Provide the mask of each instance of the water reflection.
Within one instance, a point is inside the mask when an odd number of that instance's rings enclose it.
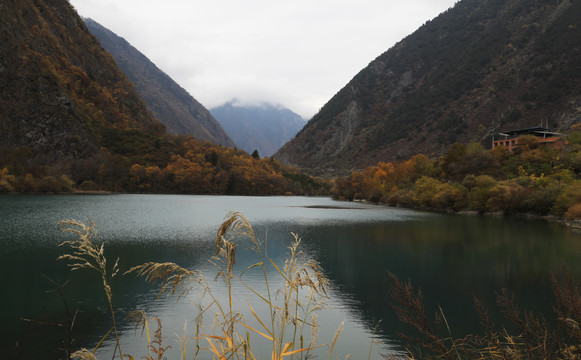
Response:
[[[495,307],[495,293],[504,287],[515,293],[517,302],[525,308],[550,314],[552,302],[550,279],[552,273],[560,273],[562,264],[567,264],[574,274],[581,274],[581,268],[577,260],[581,251],[580,236],[556,224],[550,224],[532,220],[435,215],[416,221],[348,225],[340,227],[318,227],[318,237],[312,241],[318,246],[317,257],[334,282],[341,285],[341,291],[359,300],[355,303],[368,324],[378,318],[384,319],[381,325],[382,334],[390,339],[402,328],[390,306],[388,272],[395,273],[401,280],[411,279],[414,285],[421,288],[426,300],[428,311],[436,312],[440,304],[457,335],[481,331],[471,300],[474,294],[490,307],[495,320],[500,321],[501,317]]]
[[[338,355],[353,353],[356,359],[369,351],[373,327],[381,320],[378,335],[386,344],[374,347],[374,353],[389,351],[402,328],[390,306],[388,271],[421,287],[427,302],[427,310],[434,312],[441,304],[456,335],[474,331],[478,322],[472,306],[472,294],[478,295],[490,308],[495,306],[495,291],[505,287],[516,293],[518,302],[525,308],[550,312],[551,300],[549,281],[551,272],[559,272],[562,264],[566,262],[574,274],[581,275],[581,264],[577,263],[581,250],[580,235],[558,225],[535,220],[439,215],[353,203],[339,203],[323,198],[274,197],[148,196],[121,195],[114,196],[0,196],[0,257],[7,296],[0,298],[0,319],[3,324],[0,337],[5,349],[13,349],[18,340],[20,358],[57,358],[62,331],[20,321],[21,317],[62,322],[63,310],[61,299],[53,293],[46,293],[52,286],[39,275],[43,273],[61,283],[70,280],[64,291],[69,302],[79,309],[76,330],[76,346],[93,346],[110,327],[104,295],[97,274],[86,272],[70,273],[64,264],[54,261],[63,250],[56,245],[64,239],[55,223],[64,218],[94,219],[98,226],[101,240],[105,241],[109,259],[119,258],[122,271],[147,261],[170,261],[191,269],[207,268],[207,259],[212,255],[215,233],[228,211],[240,210],[248,217],[259,237],[268,243],[269,256],[278,264],[283,263],[293,231],[303,238],[303,252],[319,261],[332,283],[329,310],[321,314],[321,342],[329,341],[342,320],[347,323],[338,348]],[[113,283],[114,300],[121,316],[137,308],[162,317],[168,341],[173,342],[175,333],[181,333],[185,320],[194,320],[196,293],[177,303],[175,298],[156,299],[157,288],[132,275],[117,277]],[[143,339],[127,325],[124,337],[125,348],[138,358],[144,353]],[[239,244],[238,269],[243,269],[257,261],[248,250],[250,244]],[[244,288],[237,288],[237,297],[246,303],[251,296]],[[248,281],[258,288],[260,279],[248,273]]]

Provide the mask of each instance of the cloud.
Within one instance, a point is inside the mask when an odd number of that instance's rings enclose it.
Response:
[[[244,1],[226,0],[167,0],[163,2],[151,0],[69,0],[82,16],[90,17],[129,41],[207,107],[219,105],[233,98],[237,98],[244,102],[269,102],[282,104],[306,118],[310,118],[359,71],[371,61],[421,25],[454,4],[454,0],[409,0],[405,1],[381,0],[326,0],[310,1],[248,0]]]

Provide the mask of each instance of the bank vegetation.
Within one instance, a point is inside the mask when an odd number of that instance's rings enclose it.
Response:
[[[505,148],[485,149],[481,143],[453,144],[444,155],[431,158],[423,154],[418,154],[405,161],[395,162],[382,162],[334,180],[332,194],[334,199],[351,201],[360,200],[396,206],[454,212],[470,211],[481,214],[488,213],[501,213],[507,215],[522,214],[563,217],[570,220],[581,220],[581,130],[577,126],[567,137],[568,145],[562,147],[541,143],[535,136],[527,135],[519,137],[519,147],[511,152]]]
[[[328,194],[329,182],[305,174],[295,167],[285,165],[271,158],[260,158],[259,154],[250,155],[241,150],[225,147],[183,136],[147,134],[136,130],[116,130],[105,133],[104,147],[97,153],[89,157],[76,159],[64,158],[50,163],[31,148],[23,146],[16,149],[0,147],[0,193],[44,193],[107,192],[171,194],[259,195],[321,195]]]

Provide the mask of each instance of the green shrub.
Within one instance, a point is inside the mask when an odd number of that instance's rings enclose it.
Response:
[[[99,186],[93,181],[91,180],[87,180],[83,182],[78,186],[78,188],[79,190],[84,191],[95,191],[99,190]]]
[[[414,187],[414,195],[413,199],[416,204],[423,207],[427,207],[432,206],[432,201],[438,192],[441,182],[431,177],[423,176],[415,182]]]
[[[562,215],[568,209],[572,206],[576,204],[581,203],[581,182],[575,182],[566,186],[562,192],[558,196],[553,207],[552,212],[557,215]]]
[[[487,204],[487,209],[490,211],[501,211],[506,215],[522,212],[525,199],[526,199],[527,190],[514,181],[503,181],[498,183],[490,189]]]
[[[551,210],[561,190],[559,184],[551,184],[548,186],[535,189],[528,193],[524,203],[527,212],[539,215],[547,215]]]
[[[460,184],[454,183],[441,183],[438,187],[437,192],[434,196],[431,201],[431,206],[442,209],[450,209],[457,211],[464,209],[468,206],[468,190]]]

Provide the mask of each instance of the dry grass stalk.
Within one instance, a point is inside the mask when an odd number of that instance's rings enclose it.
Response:
[[[212,289],[201,272],[190,271],[172,263],[147,263],[128,270],[144,277],[151,282],[162,282],[161,294],[165,292],[183,294],[185,285],[192,284],[201,287],[203,293],[210,298],[209,304],[199,308],[200,315],[216,308],[215,321],[215,329],[213,334],[200,334],[200,321],[197,321],[195,340],[197,349],[209,351],[216,359],[254,359],[250,340],[253,333],[272,342],[272,359],[305,359],[310,357],[316,345],[317,324],[314,313],[323,307],[328,282],[317,263],[311,260],[307,260],[299,250],[300,240],[294,233],[289,255],[281,270],[266,254],[266,246],[259,241],[246,217],[238,212],[230,212],[220,227],[216,237],[216,253],[209,262],[217,271],[216,277],[223,279],[228,293],[228,304],[224,307],[213,294]],[[249,305],[253,318],[260,324],[260,328],[252,327],[234,307],[232,291],[234,281],[238,281],[254,293],[269,308],[269,320],[261,319]],[[252,248],[258,256],[259,262],[247,268],[239,275],[235,274],[237,244],[236,240],[241,237],[249,238],[252,242]],[[261,294],[243,281],[242,275],[254,269],[260,269],[266,285],[265,293]],[[268,277],[267,264],[271,264],[284,279],[284,287],[278,291],[280,301],[275,301]],[[304,329],[310,326],[312,328],[310,340],[304,348]],[[206,340],[208,347],[203,349],[198,346],[197,340]]]
[[[193,288],[201,288],[201,293],[209,298],[209,302],[198,306],[195,335],[191,337],[181,336],[182,358],[186,358],[187,339],[195,339],[196,351],[193,358],[197,359],[199,351],[207,351],[216,359],[255,359],[251,345],[252,334],[269,340],[272,344],[271,358],[278,360],[287,359],[311,359],[314,350],[322,345],[317,345],[318,326],[315,313],[324,307],[328,282],[317,262],[306,258],[299,250],[300,238],[294,234],[289,250],[289,255],[281,269],[267,256],[266,245],[259,241],[247,219],[240,212],[230,212],[218,231],[216,239],[216,254],[209,261],[217,270],[216,276],[224,280],[228,293],[228,304],[223,306],[201,272],[189,270],[174,263],[146,263],[132,268],[125,273],[134,273],[152,283],[161,283],[159,296],[165,293],[171,295],[178,294],[178,299]],[[100,274],[109,304],[116,338],[116,349],[124,356],[121,351],[113,307],[110,280],[118,273],[118,260],[109,272],[103,244],[96,246],[97,231],[91,221],[87,224],[73,220],[65,220],[59,223],[65,227],[63,231],[75,233],[78,239],[61,243],[70,247],[73,252],[60,256],[59,260],[68,260],[72,270],[93,269]],[[261,327],[252,327],[235,308],[232,290],[234,280],[244,285],[269,308],[269,320],[259,317],[250,304],[250,311]],[[168,346],[163,346],[160,320],[155,318],[159,326],[152,339],[147,316],[142,310],[131,313],[129,319],[135,322],[136,330],[141,326],[141,331],[147,333],[148,347],[148,359],[163,359]],[[259,259],[257,263],[247,268],[239,275],[235,274],[237,241],[241,237],[249,238]],[[241,276],[254,269],[260,269],[266,286],[265,293],[261,293],[244,282]],[[284,286],[276,292],[271,292],[267,264],[272,266],[284,280]],[[202,316],[212,310],[216,310],[214,334],[202,334]],[[73,354],[79,358],[93,359],[95,353],[84,349]],[[342,324],[329,347],[329,359],[342,329]],[[305,340],[305,330],[311,327],[310,340]],[[207,341],[208,347],[202,349],[199,345],[199,340]],[[97,348],[108,335],[107,333]]]
[[[118,263],[119,259],[117,259],[111,270],[110,276],[107,267],[107,261],[104,252],[104,244],[98,245],[95,242],[97,238],[97,231],[93,222],[89,220],[88,224],[75,220],[64,220],[58,223],[64,227],[62,232],[71,232],[79,237],[75,240],[63,241],[59,246],[69,246],[74,252],[62,255],[56,260],[66,260],[71,262],[68,265],[72,271],[83,269],[92,269],[96,271],[100,274],[104,289],[107,298],[115,335],[116,347],[119,351],[122,360],[124,355],[121,349],[120,342],[120,337],[117,328],[117,324],[112,299],[112,293],[110,285],[110,280],[118,274]]]
[[[344,327],[344,322],[342,322],[336,332],[331,343],[329,353],[329,358],[330,360],[333,353],[334,348]]]
[[[424,306],[422,290],[415,291],[410,281],[402,282],[393,274],[389,273],[389,275],[392,279],[394,284],[390,292],[392,297],[396,303],[392,305],[396,312],[398,317],[402,322],[410,325],[418,331],[421,337],[419,338],[412,338],[402,335],[408,342],[417,344],[431,353],[442,354],[448,353],[448,349],[444,342],[430,324],[426,315]]]
[[[531,312],[521,311],[514,302],[514,296],[503,290],[497,294],[497,302],[504,316],[516,329],[517,335],[510,334],[506,327],[502,327],[500,332],[495,331],[486,310],[478,299],[474,299],[476,309],[480,317],[484,331],[484,335],[471,335],[458,339],[453,339],[443,313],[440,317],[448,328],[448,337],[441,337],[430,327],[424,313],[421,292],[415,293],[409,282],[405,283],[399,282],[395,276],[391,275],[394,280],[393,298],[399,304],[393,306],[401,320],[415,327],[424,338],[415,339],[420,348],[408,348],[407,358],[470,359],[496,359],[509,360],[532,359],[554,360],[569,359],[581,359],[581,329],[579,325],[581,313],[581,296],[579,292],[579,284],[571,275],[568,269],[564,267],[562,280],[553,277],[553,285],[556,302],[554,309],[557,320],[557,328],[552,330],[547,321]]]
[[[161,320],[157,317],[153,318],[157,323],[157,328],[154,335],[154,339],[150,342],[149,341],[148,349],[150,353],[147,357],[142,357],[146,360],[166,360],[164,354],[167,350],[171,349],[171,346],[163,346],[162,325]],[[155,354],[156,357],[152,356],[151,353]]]
[[[63,303],[65,312],[65,323],[40,321],[35,319],[21,318],[21,320],[37,324],[43,326],[48,326],[60,328],[65,328],[66,339],[61,340],[63,347],[62,349],[65,353],[67,359],[72,359],[72,351],[75,340],[73,336],[73,330],[78,312],[78,310],[71,314],[68,303],[64,295],[63,289],[68,284],[68,280],[62,285],[58,284],[52,279],[44,274],[40,274],[54,286],[54,290],[49,290],[46,292],[57,292]]]

